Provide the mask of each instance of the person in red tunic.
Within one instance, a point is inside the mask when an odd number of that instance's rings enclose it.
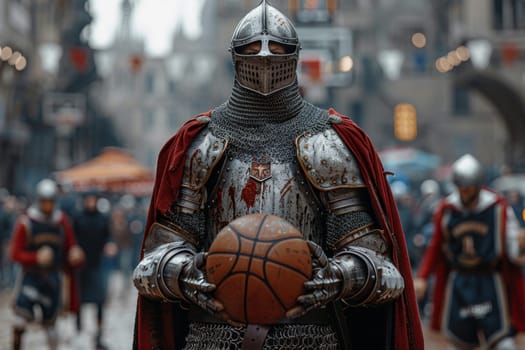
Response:
[[[74,312],[78,311],[79,300],[78,291],[72,269],[81,266],[84,260],[84,254],[82,250],[77,244],[69,219],[62,211],[56,208],[57,188],[55,181],[48,179],[44,179],[37,184],[36,191],[37,202],[28,209],[18,220],[15,226],[11,246],[11,259],[22,266],[21,278],[15,292],[14,311],[16,316],[13,331],[13,350],[21,349],[22,336],[28,323],[36,321],[42,324],[46,331],[50,349],[56,349],[58,345],[58,336],[54,328],[55,322],[59,312],[63,308]],[[69,286],[67,295],[62,295],[64,271],[68,277],[67,281]],[[36,320],[35,311],[36,307],[40,308],[41,317]]]
[[[444,199],[440,204],[435,215],[432,241],[424,256],[415,280],[415,288],[418,297],[423,297],[427,290],[427,280],[432,273],[436,274],[431,321],[431,328],[442,332],[450,341],[454,349],[476,349],[480,347],[501,350],[517,350],[514,338],[515,332],[525,330],[525,297],[523,276],[519,265],[525,263],[525,245],[519,231],[519,226],[514,213],[502,196],[483,186],[483,169],[479,161],[470,154],[466,154],[458,159],[452,166],[452,177],[457,190]]]
[[[396,207],[380,160],[369,138],[353,121],[331,109],[323,110],[305,101],[300,95],[296,73],[300,45],[293,23],[276,9],[263,1],[240,21],[233,35],[231,50],[236,73],[232,94],[224,104],[187,122],[160,152],[141,259],[134,272],[134,283],[139,292],[134,343],[134,349],[302,349],[378,349],[423,350],[423,340],[404,237]],[[314,262],[312,279],[305,283],[305,292],[283,320],[269,326],[238,323],[230,319],[221,302],[213,297],[214,285],[208,282],[202,267],[210,244],[221,229],[236,218],[255,213],[278,215],[298,228],[309,242]]]

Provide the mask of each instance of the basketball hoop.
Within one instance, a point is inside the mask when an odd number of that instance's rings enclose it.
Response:
[[[83,94],[73,93],[48,93],[44,98],[43,107],[44,121],[48,124],[56,127],[58,133],[62,135],[66,135],[70,133],[73,128],[77,127],[83,123],[85,118],[86,102],[85,96]]]

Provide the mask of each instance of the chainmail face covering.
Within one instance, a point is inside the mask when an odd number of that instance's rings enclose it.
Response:
[[[311,325],[276,325],[271,328],[266,338],[262,350],[335,350],[338,348],[336,335],[329,326]],[[224,324],[209,324],[196,322],[190,325],[184,350],[240,350],[246,328],[237,328]]]
[[[233,158],[250,156],[250,160],[263,158],[287,162],[291,161],[296,157],[294,144],[296,137],[307,131],[313,133],[321,132],[329,127],[328,116],[327,112],[316,107],[306,101],[300,96],[297,83],[285,89],[268,96],[263,96],[242,87],[236,81],[228,101],[214,110],[209,126],[211,131],[217,136],[229,140],[229,145],[228,155]]]

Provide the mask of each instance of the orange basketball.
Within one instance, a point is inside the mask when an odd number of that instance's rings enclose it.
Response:
[[[284,318],[286,311],[296,305],[296,300],[303,292],[303,284],[311,278],[312,270],[311,255],[308,246],[301,233],[291,224],[276,215],[253,214],[237,218],[221,230],[211,245],[206,263],[207,278],[212,283],[216,284],[215,297],[224,304],[225,310],[233,320],[248,324],[273,324]]]

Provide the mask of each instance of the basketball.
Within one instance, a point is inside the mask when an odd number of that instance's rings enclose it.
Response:
[[[226,313],[235,321],[247,324],[273,324],[285,317],[286,311],[296,305],[297,297],[303,294],[303,284],[311,278],[312,272],[311,254],[307,244],[302,235],[292,224],[277,216],[261,214],[251,214],[236,219],[221,230],[211,245],[206,262],[207,279],[217,287],[214,293],[215,298],[223,303]]]

